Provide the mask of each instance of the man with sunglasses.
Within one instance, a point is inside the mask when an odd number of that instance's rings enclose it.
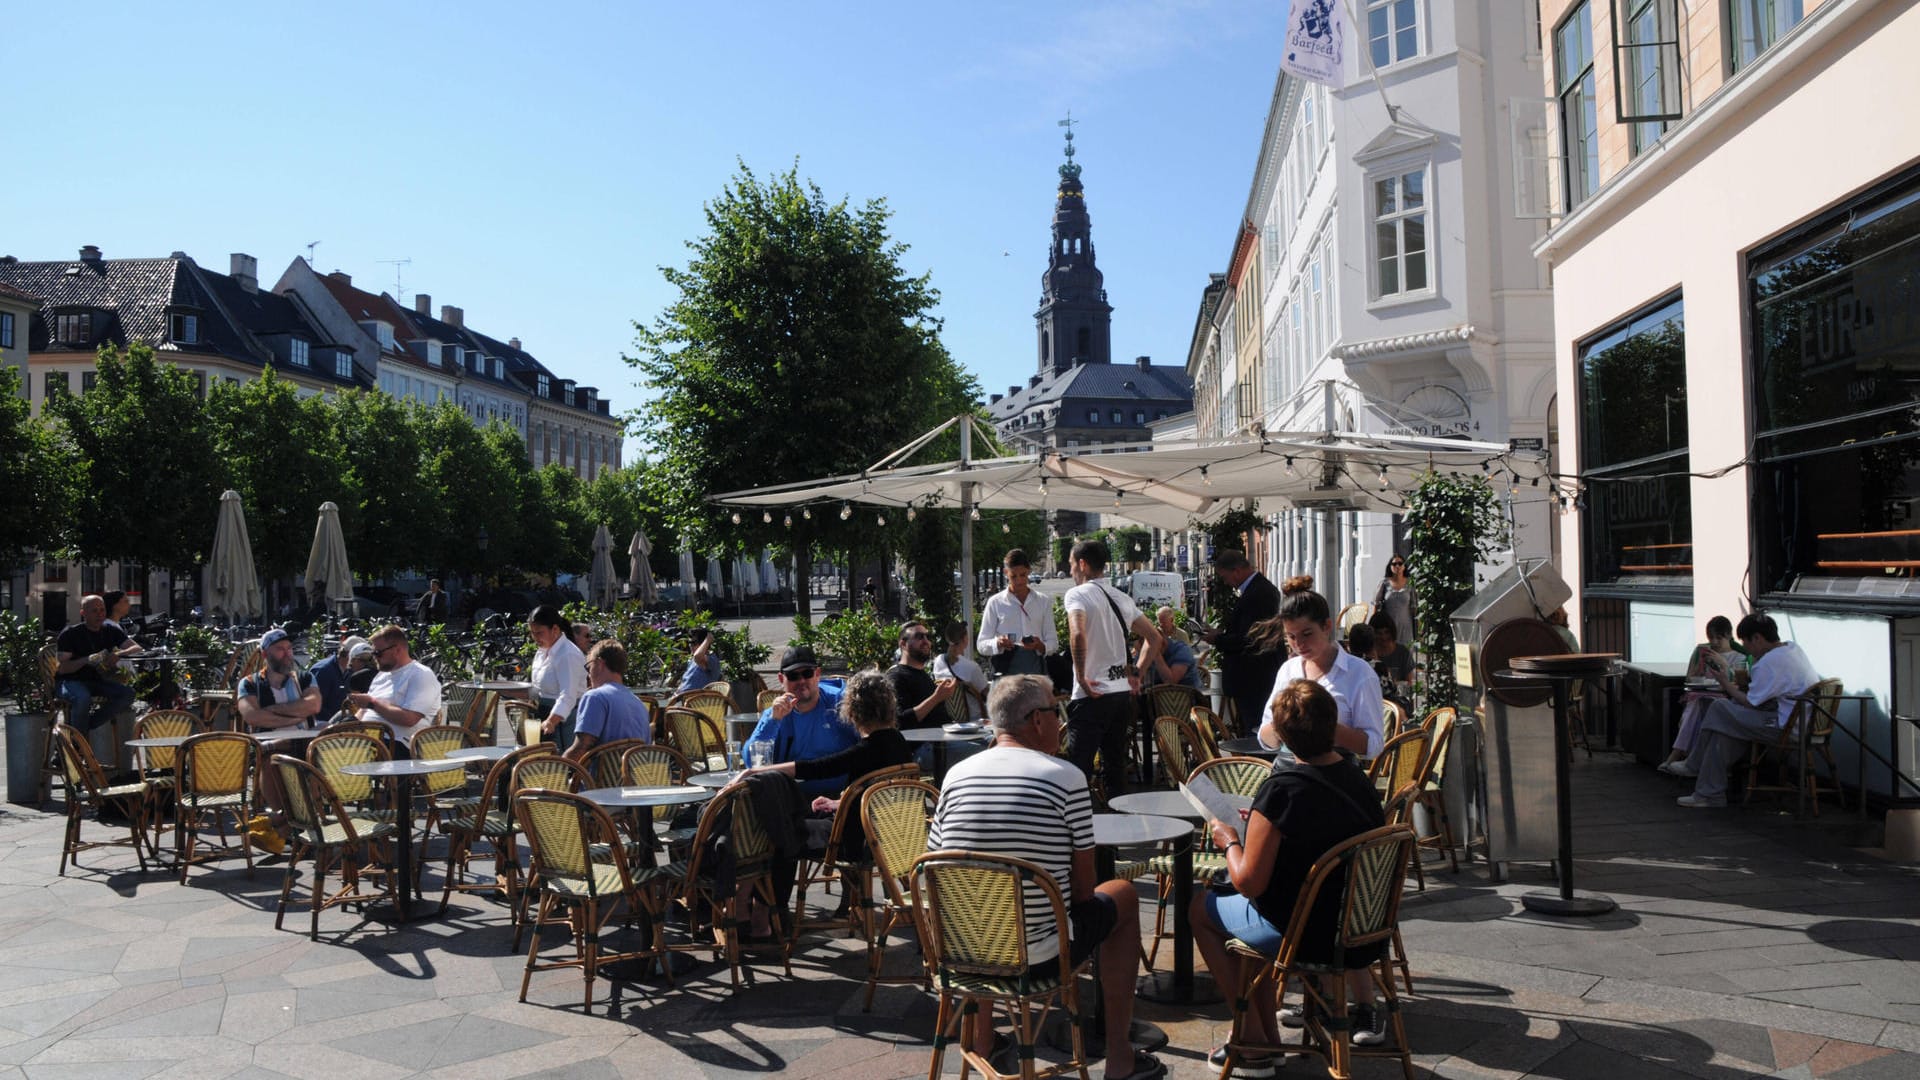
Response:
[[[758,766],[825,757],[854,745],[861,738],[854,725],[840,715],[841,686],[821,684],[818,660],[810,646],[790,646],[782,655],[780,666],[781,696],[765,709],[746,744],[748,748],[759,742],[771,742],[774,748],[768,760],[749,759],[748,764]],[[836,795],[846,786],[847,776],[801,781],[799,787],[807,796]]]
[[[916,621],[905,624],[901,629],[898,641],[901,660],[886,673],[894,691],[897,703],[897,726],[902,730],[939,725],[944,717],[942,710],[946,702],[957,690],[957,680],[950,677],[936,681],[927,670],[934,655],[931,634],[926,624]]]
[[[396,743],[395,756],[404,756],[411,736],[433,722],[440,709],[443,694],[440,682],[430,669],[412,660],[404,629],[389,624],[373,634],[370,639],[378,672],[368,692],[349,694],[348,707],[360,711],[361,719],[377,719],[389,726]]]

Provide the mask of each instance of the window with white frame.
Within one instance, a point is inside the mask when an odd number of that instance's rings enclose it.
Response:
[[[289,359],[294,366],[303,367],[310,367],[309,343],[301,339],[294,338],[289,340]]]
[[[1310,265],[1308,275],[1311,307],[1310,312],[1313,323],[1314,333],[1311,345],[1311,355],[1316,358],[1324,355],[1332,335],[1329,324],[1324,269],[1328,261],[1326,246],[1323,242],[1317,249]]]
[[[377,323],[376,328],[377,338],[382,349],[391,351],[395,346],[395,340],[393,328],[389,325],[384,323]]]
[[[198,320],[196,315],[175,313],[170,318],[170,339],[177,343],[194,343],[198,341]]]
[[[1101,423],[1101,411],[1097,408],[1089,408],[1087,411],[1087,420],[1090,425],[1097,425]]]
[[[1379,69],[1414,58],[1419,55],[1418,6],[1416,0],[1366,0],[1366,18],[1370,60],[1374,68]]]
[[[1374,286],[1376,298],[1424,292],[1431,288],[1428,270],[1428,207],[1425,166],[1373,178]]]
[[[1725,0],[1726,8],[1725,26],[1727,73],[1732,74],[1745,68],[1803,18],[1803,0]]]
[[[350,379],[353,375],[352,353],[347,351],[337,351],[335,355],[335,375],[344,379]]]

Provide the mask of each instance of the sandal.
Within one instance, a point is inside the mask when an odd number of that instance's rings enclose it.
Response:
[[[1167,1066],[1152,1054],[1136,1049],[1134,1053],[1131,1071],[1120,1077],[1116,1077],[1112,1074],[1110,1066],[1103,1074],[1103,1080],[1162,1080],[1167,1074]]]

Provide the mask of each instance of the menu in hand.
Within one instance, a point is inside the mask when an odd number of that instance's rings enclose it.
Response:
[[[1195,775],[1179,785],[1179,790],[1196,810],[1210,820],[1218,820],[1229,824],[1234,830],[1237,838],[1244,842],[1246,825],[1237,805],[1208,778],[1203,775]]]

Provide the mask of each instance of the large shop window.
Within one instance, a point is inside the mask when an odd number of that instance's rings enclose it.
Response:
[[[1920,170],[1874,191],[1751,257],[1749,264],[1755,476],[1756,583],[1760,590],[1920,603],[1920,390]]]
[[[1683,306],[1677,294],[1598,333],[1579,348],[1582,472],[1587,477],[1584,516],[1585,580],[1590,587],[1653,590],[1691,588],[1693,564]]]

